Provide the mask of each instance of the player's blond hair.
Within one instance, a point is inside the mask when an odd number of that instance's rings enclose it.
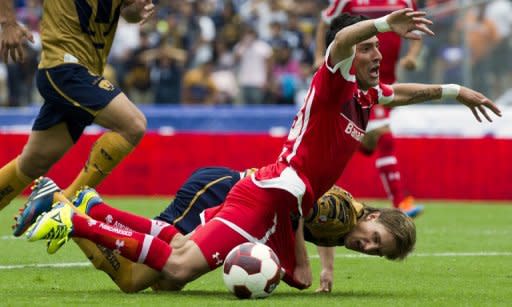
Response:
[[[376,221],[384,226],[394,237],[396,244],[396,249],[390,254],[384,256],[390,260],[403,260],[413,251],[416,241],[416,228],[412,219],[399,210],[394,208],[374,208],[365,206],[365,215],[375,212],[379,212],[380,214]]]

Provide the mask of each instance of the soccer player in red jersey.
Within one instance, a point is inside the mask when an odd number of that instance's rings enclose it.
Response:
[[[377,105],[371,109],[365,136],[362,140],[360,150],[364,155],[372,155],[376,150],[378,156],[375,163],[385,190],[394,207],[398,208],[413,218],[422,212],[423,206],[414,204],[413,196],[406,196],[395,151],[394,138],[390,129],[390,108],[385,106]],[[399,9],[408,8],[416,10],[416,4],[414,0],[335,0],[321,13],[321,20],[317,28],[316,38],[315,67],[319,67],[323,62],[325,51],[325,35],[331,21],[342,13],[348,13],[354,15],[361,15],[371,18],[379,18]],[[379,49],[383,57],[379,68],[380,81],[386,84],[392,84],[396,82],[396,68],[397,64],[406,69],[412,70],[416,68],[416,60],[421,50],[422,40],[414,40],[410,42],[408,52],[403,58],[399,59],[401,47],[401,37],[393,32],[378,33]]]
[[[223,205],[205,211],[203,217],[205,222],[180,244],[172,246],[155,236],[114,227],[80,214],[75,214],[69,206],[57,206],[34,223],[28,231],[27,236],[30,241],[71,237],[85,238],[111,249],[115,249],[123,256],[133,261],[147,265],[154,270],[133,281],[140,290],[163,278],[178,289],[187,283],[220,266],[229,252],[236,246],[247,241],[264,243],[273,249],[284,267],[297,284],[306,287],[311,285],[311,272],[303,239],[303,231],[300,225],[294,233],[290,218],[291,214],[305,215],[309,213],[315,201],[332,187],[343,171],[350,158],[358,148],[366,127],[371,106],[378,103],[394,106],[410,104],[441,98],[454,98],[471,109],[475,117],[480,121],[480,113],[491,122],[489,111],[501,117],[501,111],[486,97],[468,88],[457,85],[395,84],[391,86],[379,82],[379,67],[382,56],[378,48],[377,33],[392,31],[408,39],[418,39],[419,35],[415,31],[433,34],[427,26],[432,22],[425,18],[425,13],[403,8],[379,19],[366,20],[360,16],[343,15],[333,21],[328,36],[328,45],[325,62],[314,75],[306,101],[296,116],[287,140],[277,161],[261,168],[256,172],[238,182],[229,193]],[[383,242],[399,244],[396,238],[377,238],[371,248],[371,253],[382,253]],[[352,250],[366,252],[367,244],[362,238],[345,242],[346,247]]]

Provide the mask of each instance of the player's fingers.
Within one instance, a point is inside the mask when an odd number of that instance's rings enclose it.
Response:
[[[24,53],[23,46],[17,46],[19,47],[15,48],[15,52],[17,53],[17,58],[19,62],[23,62],[24,60]]]
[[[318,288],[314,291],[317,293],[326,293],[330,292],[328,288],[327,290],[326,288],[322,286]]]
[[[424,24],[415,24],[414,27],[414,29],[422,32],[429,35],[434,36],[435,34],[429,27]]]
[[[475,107],[470,107],[470,109],[472,112],[474,116],[477,120],[477,121],[481,122],[480,116],[479,116],[478,112],[477,112]]]
[[[405,14],[410,17],[419,17],[426,16],[426,12],[422,11],[412,11],[412,8],[411,11]]]
[[[31,31],[30,31],[26,29],[24,29],[24,35],[23,33],[24,37],[25,37],[32,43],[36,42],[34,41],[34,37]]]
[[[492,119],[487,112],[486,108],[482,105],[478,105],[477,107],[481,114],[485,117],[487,121],[492,122]]]
[[[432,21],[426,18],[421,17],[417,17],[413,18],[413,20],[415,23],[431,25],[434,23]]]
[[[488,109],[492,111],[492,112],[498,116],[502,116],[501,110],[493,103],[488,99],[485,99],[485,101],[483,101],[483,105]]]
[[[11,59],[15,62],[18,62],[19,59],[17,58],[16,53],[16,49],[17,48],[14,47],[10,48],[10,53],[9,51]]]

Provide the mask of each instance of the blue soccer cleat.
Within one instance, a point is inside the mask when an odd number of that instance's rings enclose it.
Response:
[[[87,186],[85,186],[77,192],[75,197],[72,201],[73,204],[80,213],[88,214],[91,208],[99,203],[103,203],[102,199],[96,191],[96,190]]]
[[[51,210],[53,204],[56,200],[54,199],[55,193],[60,193],[61,189],[55,183],[52,179],[45,177],[40,177],[35,180],[33,186],[31,187],[32,191],[25,206],[19,210],[19,214],[15,218],[15,225],[12,226],[13,230],[13,235],[17,237],[21,236],[35,221],[38,216],[43,213]]]

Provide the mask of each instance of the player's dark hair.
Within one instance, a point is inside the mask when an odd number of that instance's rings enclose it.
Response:
[[[374,208],[365,205],[364,210],[364,217],[375,212],[379,212],[380,214],[376,221],[384,226],[394,237],[396,244],[395,250],[390,254],[384,256],[390,260],[402,260],[406,258],[408,254],[413,251],[416,241],[416,230],[415,225],[412,219],[399,210],[394,208]]]
[[[344,13],[339,16],[333,19],[331,22],[325,38],[326,44],[325,46],[329,46],[334,39],[337,33],[342,29],[346,27],[354,24],[368,19],[367,17],[360,15],[352,15]]]

